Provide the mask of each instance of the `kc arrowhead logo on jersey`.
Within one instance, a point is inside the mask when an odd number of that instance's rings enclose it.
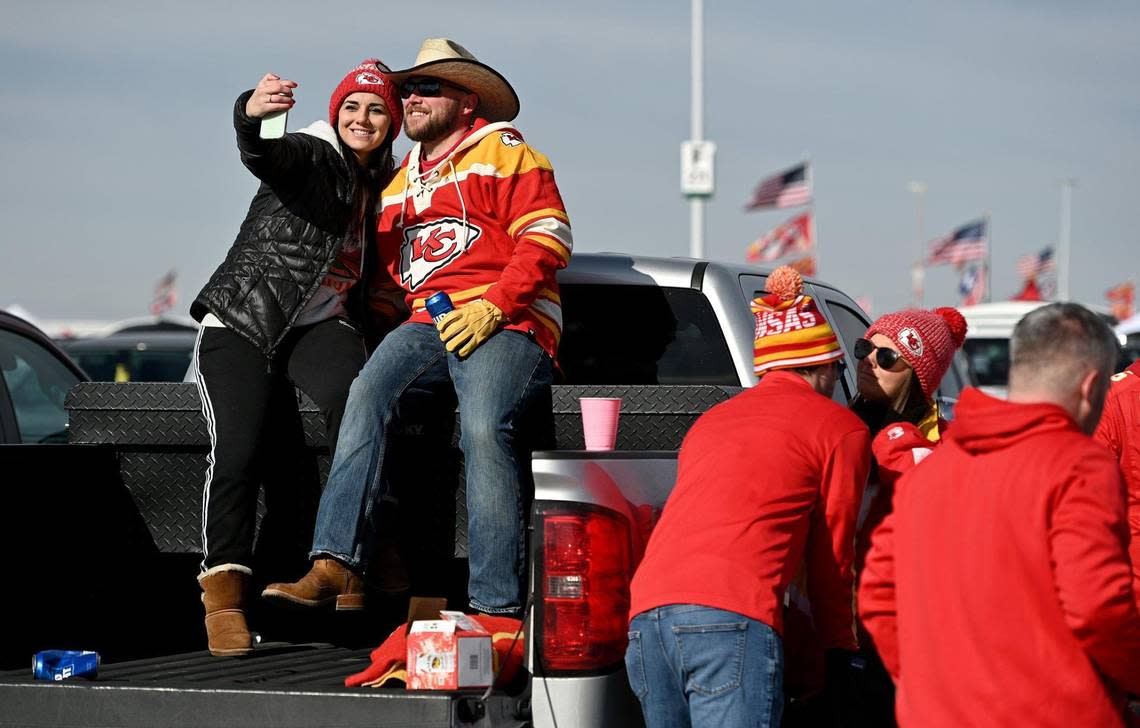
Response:
[[[413,292],[435,273],[448,265],[469,248],[481,235],[481,228],[456,218],[447,217],[404,229],[404,241],[401,247],[400,282]]]

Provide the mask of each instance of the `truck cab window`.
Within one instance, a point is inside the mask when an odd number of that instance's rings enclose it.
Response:
[[[721,327],[706,297],[699,290],[616,284],[562,284],[561,290],[564,318],[563,335],[559,351],[559,362],[567,384],[603,384],[618,385],[651,384],[715,384],[735,386],[740,385]]]
[[[854,396],[855,370],[856,362],[852,355],[855,340],[862,337],[868,328],[868,324],[864,317],[842,304],[828,298],[825,303],[832,325],[840,339],[841,344],[846,354],[845,365],[848,371],[840,379],[839,383],[843,387],[837,386],[832,398],[845,407]]]

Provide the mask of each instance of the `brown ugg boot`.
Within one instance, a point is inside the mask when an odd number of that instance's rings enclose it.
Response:
[[[203,590],[202,600],[205,607],[205,624],[207,632],[209,652],[216,656],[247,655],[252,649],[252,639],[245,618],[243,608],[246,588],[251,572],[249,568],[236,564],[224,564],[211,568],[197,577]]]
[[[335,601],[336,611],[359,610],[364,608],[364,589],[361,577],[336,560],[329,558],[319,558],[314,561],[309,572],[299,581],[292,583],[275,583],[268,585],[262,593],[263,598],[306,607],[316,607],[323,606]]]

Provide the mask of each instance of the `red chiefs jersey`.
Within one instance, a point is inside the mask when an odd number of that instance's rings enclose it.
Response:
[[[420,144],[415,145],[382,195],[378,217],[378,247],[388,275],[405,291],[412,322],[431,323],[423,304],[436,292],[447,292],[455,306],[481,298],[495,304],[507,316],[506,328],[531,335],[551,356],[555,356],[562,326],[561,304],[554,273],[567,264],[573,248],[569,222],[548,159],[528,145],[511,125],[477,120],[471,131],[441,159],[431,161],[431,169],[422,169]]]

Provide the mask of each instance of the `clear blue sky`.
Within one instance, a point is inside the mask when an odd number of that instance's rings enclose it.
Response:
[[[183,312],[233,240],[257,184],[237,159],[231,123],[232,100],[269,70],[299,81],[291,129],[324,116],[331,88],[359,59],[376,54],[396,68],[410,65],[424,36],[451,36],[511,79],[523,102],[518,128],[551,159],[573,223],[576,250],[687,255],[689,210],[678,190],[679,143],[689,134],[689,2],[442,2],[317,4],[296,2],[2,1],[0,32],[0,306],[19,304],[40,317],[116,318],[145,313],[154,282],[168,269],[177,269]],[[745,213],[744,205],[758,179],[809,154],[814,162],[822,276],[855,295],[871,295],[877,313],[907,304],[916,233],[912,178],[926,182],[925,231],[932,238],[989,210],[993,221],[995,298],[1008,297],[1016,286],[1014,260],[1057,240],[1061,179],[1078,178],[1073,200],[1073,294],[1080,300],[1102,304],[1104,288],[1138,274],[1135,210],[1140,189],[1140,8],[1137,2],[784,2],[706,1],[706,135],[718,144],[717,193],[708,208],[707,253],[712,258],[741,262],[747,243],[789,216],[783,212]],[[926,305],[956,302],[956,277],[944,268],[928,276]]]

